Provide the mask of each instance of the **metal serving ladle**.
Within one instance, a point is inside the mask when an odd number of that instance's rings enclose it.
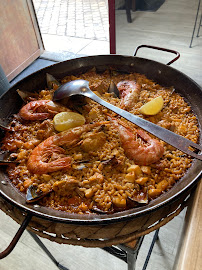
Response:
[[[59,100],[64,98],[76,95],[82,95],[88,97],[103,106],[107,108],[121,116],[145,130],[178,149],[187,154],[202,161],[202,146],[195,143],[185,138],[155,124],[130,113],[107,102],[100,98],[95,93],[90,90],[89,86],[89,82],[85,80],[74,80],[66,83],[61,86],[54,92],[53,101]],[[200,154],[193,152],[194,151],[200,151]],[[194,149],[193,151],[189,148],[191,147]]]

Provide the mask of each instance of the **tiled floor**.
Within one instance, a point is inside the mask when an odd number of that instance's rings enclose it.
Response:
[[[52,0],[33,0],[33,1],[41,31],[44,44],[46,50],[42,57],[59,61],[62,61],[73,58],[86,55],[109,54],[109,33],[108,10],[108,0],[90,0],[86,1],[78,0],[79,1],[71,0],[60,0],[56,1]]]
[[[82,38],[87,39],[109,41],[108,30],[108,9],[106,0],[89,0],[85,1],[77,0],[78,1],[72,0],[60,0],[56,1],[52,0],[33,0],[38,19],[41,31],[44,34]]]

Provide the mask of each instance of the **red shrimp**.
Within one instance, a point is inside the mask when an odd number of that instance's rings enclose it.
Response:
[[[43,120],[48,118],[52,118],[53,116],[54,115],[60,112],[66,111],[70,111],[69,109],[61,105],[49,100],[39,100],[35,101],[32,101],[23,106],[19,112],[20,117],[24,119],[25,120]]]
[[[133,131],[128,128],[125,127],[123,123],[121,125],[121,121],[117,122],[116,120],[112,120],[117,128],[118,128],[120,136],[121,143],[125,153],[128,158],[134,160],[135,163],[139,165],[149,165],[156,162],[162,157],[164,152],[164,148],[160,141],[156,139],[151,138],[145,131],[141,130],[138,129]],[[141,138],[142,142],[140,140]]]
[[[72,160],[70,156],[65,156],[65,150],[59,146],[65,145],[66,147],[74,145],[80,141],[80,138],[83,133],[91,131],[95,127],[101,125],[100,123],[95,123],[93,124],[87,124],[82,126],[76,127],[70,130],[64,131],[48,138],[42,142],[36,147],[33,150],[28,160],[27,165],[28,170],[33,173],[42,174],[48,173],[56,171],[63,169],[67,169],[71,167],[71,162]],[[48,160],[54,156],[54,160],[50,161]]]
[[[141,86],[137,83],[134,81],[128,80],[124,80],[126,81],[120,81],[117,85],[118,91],[119,89],[121,99],[122,99],[121,103],[121,107],[124,109],[131,109],[133,105],[137,100],[140,92],[141,90]]]

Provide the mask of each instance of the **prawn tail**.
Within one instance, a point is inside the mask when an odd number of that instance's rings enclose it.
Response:
[[[121,144],[127,157],[135,162],[139,165],[149,165],[156,162],[163,156],[164,152],[164,148],[160,141],[157,140],[152,138],[144,131],[139,129],[137,131],[136,129],[132,130],[131,128],[126,126],[122,121],[117,121],[113,120],[115,127],[117,127],[118,128]]]
[[[50,113],[44,111],[38,112],[37,111],[39,108],[44,110],[46,107],[47,100],[39,100],[37,101],[32,101],[23,106],[19,112],[20,117],[25,120],[32,120],[30,121],[37,120],[44,120],[50,117]]]
[[[27,166],[29,171],[36,174],[42,174],[49,173],[64,169],[67,169],[71,167],[71,157],[63,157],[65,158],[60,158],[54,161],[48,162],[50,163],[43,162],[41,161],[32,163],[31,161],[29,162],[28,162]]]
[[[71,157],[63,157],[65,158],[60,158],[56,160],[49,163],[46,163],[46,173],[47,173],[56,172],[54,171],[69,169],[71,166],[71,161],[72,161]]]
[[[28,113],[22,117],[24,118],[22,119],[34,121],[35,120],[44,120],[50,118],[50,114],[48,113]]]
[[[137,100],[141,90],[141,86],[135,81],[131,80],[125,80],[127,81],[122,81],[117,84],[117,87],[120,93],[121,97],[121,108],[126,109],[130,109]]]

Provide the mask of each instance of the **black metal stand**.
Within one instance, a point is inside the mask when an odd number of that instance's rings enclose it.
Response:
[[[120,259],[124,261],[128,264],[128,270],[135,270],[135,266],[138,254],[144,238],[144,236],[140,237],[138,242],[135,248],[131,248],[123,244],[116,246],[101,248],[104,250]],[[32,232],[28,231],[29,233],[36,242],[40,247],[48,256],[57,267],[61,270],[69,270],[69,269],[60,264],[46,247],[37,235]],[[158,238],[159,229],[157,229],[155,233],[148,253],[142,270],[146,270],[152,251],[155,243]]]
[[[195,21],[192,35],[190,45],[189,47],[191,48],[194,36],[195,31],[198,18],[199,11],[201,2],[201,0],[199,0],[197,11]],[[201,26],[202,18],[202,11],[201,14],[198,30],[197,33],[197,37],[199,37],[199,34],[200,28],[202,25]]]
[[[0,259],[2,259],[8,256],[12,251],[18,242],[23,233],[28,225],[32,217],[33,216],[29,214],[28,213],[26,217],[25,215],[25,218],[17,232],[7,248],[4,251],[0,252]]]
[[[54,257],[51,253],[46,247],[37,235],[32,232],[28,231],[29,233],[40,247],[48,256],[57,267],[62,270],[69,270],[69,269],[60,264]]]
[[[138,242],[134,248],[131,248],[123,244],[121,244],[117,246],[108,247],[102,248],[104,250],[118,258],[124,261],[128,264],[128,270],[134,270],[137,258],[141,245],[143,241],[144,237],[140,237],[138,240]]]
[[[144,265],[142,270],[146,270],[150,257],[155,243],[159,238],[158,233],[159,235],[159,230],[158,228],[155,232],[152,242],[150,246],[150,248],[145,261]]]

